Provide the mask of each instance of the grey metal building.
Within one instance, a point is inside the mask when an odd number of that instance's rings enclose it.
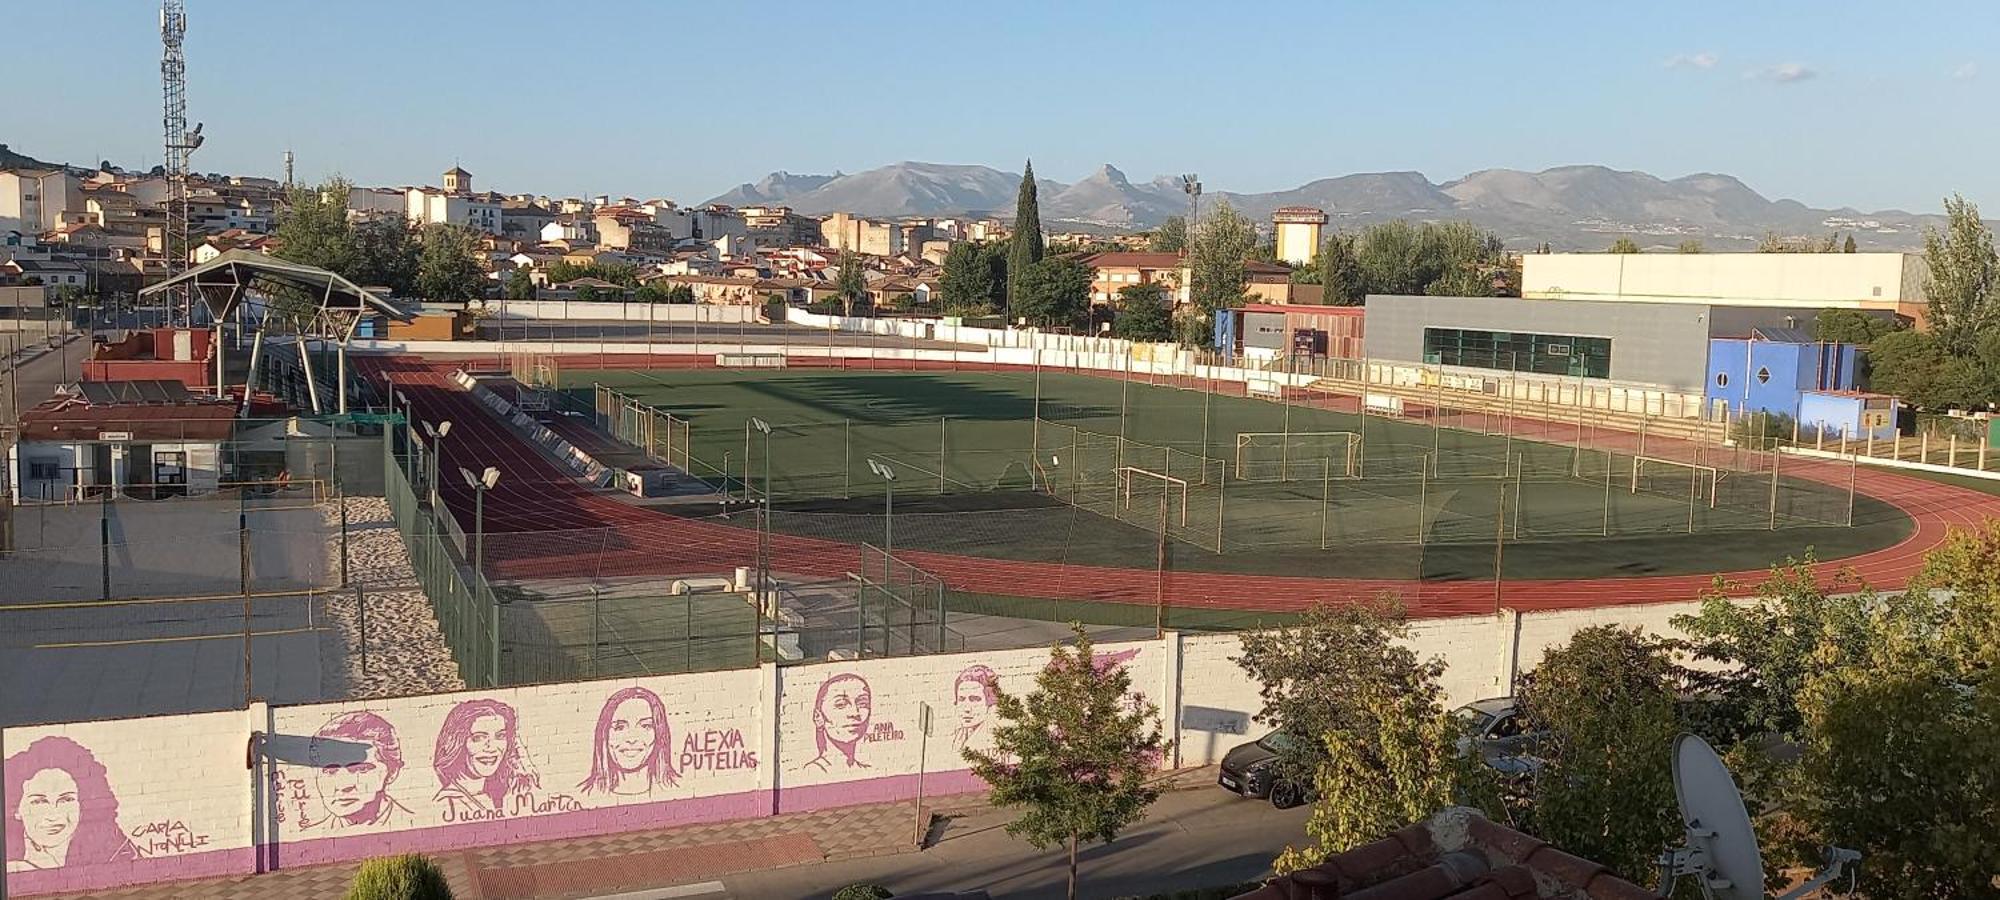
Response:
[[[1365,326],[1367,355],[1374,359],[1603,379],[1699,393],[1704,389],[1710,337],[1746,337],[1752,328],[1813,330],[1816,316],[1810,310],[1673,303],[1617,302],[1511,298],[1373,295],[1366,297]]]

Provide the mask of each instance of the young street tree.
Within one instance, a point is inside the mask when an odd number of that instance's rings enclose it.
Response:
[[[1045,248],[1039,216],[1038,192],[1030,159],[1026,164],[1017,196],[1016,218],[1011,238],[1007,267],[1006,313],[1010,320],[1021,314],[1014,307],[1019,301],[1020,282],[1031,266],[1043,260]]]
[[[1127,340],[1140,341],[1166,341],[1171,335],[1172,327],[1170,301],[1162,285],[1154,282],[1124,286],[1119,291],[1113,329],[1114,335]]]
[[[839,255],[835,286],[841,305],[842,315],[852,316],[856,308],[866,305],[866,279],[859,255],[850,249],[843,249]]]
[[[528,269],[524,268],[516,268],[509,275],[503,286],[503,296],[510,300],[533,300],[536,296],[536,286]]]
[[[1619,237],[1611,245],[1607,252],[1614,254],[1638,254],[1643,251],[1634,241],[1627,237]]]
[[[1053,645],[1048,663],[1037,676],[1034,690],[1023,698],[994,685],[998,721],[990,753],[969,748],[962,752],[973,773],[991,786],[990,802],[996,806],[1020,808],[1022,814],[1005,829],[1040,850],[1056,844],[1068,847],[1068,897],[1076,898],[1078,846],[1084,840],[1111,842],[1120,831],[1139,820],[1160,792],[1146,781],[1161,762],[1169,745],[1162,735],[1156,707],[1131,691],[1131,678],[1123,665],[1096,663],[1088,634],[1078,624],[1073,643]]]
[[[2000,324],[2000,257],[1996,257],[1993,235],[1980,218],[1977,206],[1956,195],[1944,201],[1948,222],[1942,231],[1927,227],[1924,232],[1925,258],[1929,272],[1924,286],[1929,305],[1929,326],[1947,352],[1964,356],[1973,353],[1980,337]]]
[[[1188,230],[1186,218],[1175,216],[1167,219],[1149,238],[1148,249],[1153,252],[1177,253],[1184,252],[1188,245]]]

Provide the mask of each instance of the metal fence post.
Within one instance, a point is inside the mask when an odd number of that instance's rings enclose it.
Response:
[[[1321,463],[1323,468],[1320,525],[1319,548],[1323,550],[1327,548],[1329,514],[1330,478],[1330,461],[1323,458]]]

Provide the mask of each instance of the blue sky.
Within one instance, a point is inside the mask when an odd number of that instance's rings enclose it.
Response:
[[[365,184],[429,183],[456,161],[492,190],[666,196],[693,203],[771,171],[856,171],[903,159],[984,164],[1011,170],[1032,155],[1040,175],[1069,182],[1110,161],[1135,179],[1195,170],[1213,190],[1272,191],[1335,173],[1415,169],[1440,182],[1482,168],[1596,163],[1672,177],[1709,170],[1734,174],[1765,194],[1825,206],[1935,210],[1952,190],[2000,210],[2000,10],[1991,2],[1684,2],[1665,4],[1446,2],[1017,2],[721,3],[470,0],[189,0],[189,109],[209,135],[196,168],[276,174],[289,146],[305,179],[338,171]],[[0,57],[7,98],[0,140],[40,157],[152,166],[160,161],[157,16],[145,0],[77,0],[8,9],[9,51]]]

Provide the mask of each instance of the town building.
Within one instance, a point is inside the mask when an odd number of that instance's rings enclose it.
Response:
[[[502,198],[495,194],[477,194],[472,191],[472,175],[461,168],[455,167],[443,174],[444,188],[414,187],[406,189],[406,217],[416,225],[443,224],[468,228],[493,234],[502,234]]]
[[[822,242],[822,228],[819,219],[797,213],[785,206],[741,207],[735,210],[743,216],[747,228],[753,236],[768,239],[764,246],[780,247],[814,245]]]
[[[844,212],[833,214],[821,220],[821,243],[836,250],[850,250],[860,254],[885,257],[898,255],[904,252],[904,230],[898,223],[855,216]]]
[[[223,477],[222,446],[233,434],[237,412],[236,400],[192,395],[184,384],[170,379],[79,383],[72,390],[22,412],[18,440],[8,451],[8,489],[16,504],[32,500],[78,500],[109,494],[149,498],[214,493]]]
[[[0,170],[0,233],[11,231],[38,234],[46,233],[85,213],[81,182],[74,174],[65,169],[13,168]]]
[[[1321,233],[1329,218],[1324,211],[1314,207],[1300,206],[1285,206],[1274,211],[1273,224],[1276,255],[1279,261],[1295,266],[1309,264],[1319,252]]]
[[[1813,311],[1830,308],[1886,311],[1922,325],[1928,301],[1923,289],[1929,270],[1920,253],[1756,253],[1644,254],[1570,253],[1566,254],[1528,254],[1523,257],[1522,295],[1527,298],[1779,308]]]
[[[1082,261],[1093,270],[1091,302],[1100,305],[1114,302],[1120,290],[1133,284],[1158,283],[1164,285],[1177,306],[1189,301],[1190,272],[1182,254],[1145,251],[1110,251],[1085,257]],[[1277,304],[1292,303],[1293,295],[1289,266],[1247,260],[1245,264],[1245,294],[1255,302]]]

